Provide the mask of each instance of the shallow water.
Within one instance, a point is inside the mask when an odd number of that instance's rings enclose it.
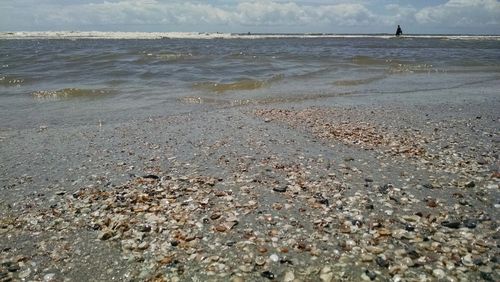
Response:
[[[399,92],[411,95],[419,90],[438,89],[455,89],[463,85],[485,81],[500,81],[500,45],[497,37],[414,37],[395,39],[389,36],[369,37],[322,37],[306,36],[265,38],[240,36],[232,39],[43,39],[0,39],[0,128],[28,128],[42,125],[63,126],[119,122],[151,116],[185,113],[206,108],[271,103],[275,101],[296,101],[354,94],[378,95]]]

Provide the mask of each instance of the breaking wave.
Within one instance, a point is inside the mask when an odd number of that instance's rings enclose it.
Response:
[[[379,76],[362,79],[346,80],[338,80],[334,82],[334,85],[339,86],[353,86],[367,84],[386,78],[385,74],[384,76]]]
[[[115,93],[111,90],[101,89],[90,89],[68,88],[52,91],[46,91],[44,90],[32,92],[33,99],[42,100],[54,100],[75,98],[98,97],[112,94]]]
[[[152,53],[146,53],[147,52],[144,53],[147,58],[150,58],[155,59],[159,61],[176,61],[178,60],[192,58],[194,54],[190,53],[160,53],[156,54]]]
[[[198,82],[193,85],[194,89],[202,90],[219,93],[220,94],[228,91],[249,90],[254,90],[270,86],[273,83],[281,80],[285,77],[282,75],[276,75],[269,79],[265,80],[245,79],[240,80],[233,82],[228,83],[208,82]]]
[[[201,32],[103,32],[93,31],[89,32],[79,31],[54,31],[32,32],[21,31],[23,32],[0,32],[0,39],[68,39],[72,40],[79,39],[256,39],[311,38],[368,38],[391,39],[396,37],[391,34],[338,34],[316,33],[286,34],[251,34],[223,33],[215,32],[211,33]],[[405,35],[397,39],[431,39],[454,40],[500,40],[500,36],[496,35]]]
[[[356,56],[352,58],[352,62],[357,65],[362,66],[379,66],[387,68],[386,72],[390,74],[415,73],[422,73],[439,72],[432,64],[415,62],[411,62],[399,60],[392,59],[388,58],[388,59],[375,58],[367,56]],[[364,83],[363,81],[360,82]]]
[[[25,83],[25,79],[8,76],[0,76],[0,86],[8,87],[19,86],[20,86]]]
[[[392,74],[411,73],[424,73],[437,72],[440,70],[435,69],[432,64],[427,64],[423,63],[425,64],[391,64],[388,70],[388,73]]]

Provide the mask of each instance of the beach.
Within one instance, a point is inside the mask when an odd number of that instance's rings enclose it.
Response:
[[[364,52],[352,52],[331,72],[317,74],[321,57],[298,62],[304,72],[293,71],[292,58],[260,76],[248,72],[230,80],[218,80],[198,70],[190,70],[189,75],[200,75],[185,88],[177,76],[127,77],[133,82],[101,82],[102,77],[71,76],[65,80],[2,84],[4,122],[0,128],[0,194],[0,280],[53,281],[457,281],[496,281],[500,280],[498,234],[500,164],[498,159],[500,104],[497,48],[487,47],[479,61],[456,64],[452,56],[445,62],[395,63],[377,55],[368,58]],[[152,95],[134,96],[126,89],[138,81],[149,81],[136,87]],[[185,69],[197,64],[190,56],[173,59]],[[1,75],[21,78],[22,68],[11,72],[5,66]],[[247,67],[260,74],[267,61]],[[148,63],[164,66],[172,55]],[[240,65],[218,70],[229,76]],[[74,69],[67,57],[60,70]],[[458,42],[460,52],[467,52],[468,43]],[[124,75],[112,76],[111,80],[126,80]],[[106,87],[88,87],[94,83]],[[95,61],[96,73],[101,69]]]

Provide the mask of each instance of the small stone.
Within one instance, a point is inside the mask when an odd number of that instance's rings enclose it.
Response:
[[[149,247],[149,243],[147,242],[142,242],[142,243],[138,245],[138,249],[141,250],[145,250]]]
[[[266,263],[266,259],[265,258],[261,256],[257,256],[255,259],[255,264],[261,266],[265,264]]]
[[[474,264],[471,254],[468,254],[464,256],[461,260],[464,265],[470,267],[474,265]]]
[[[253,266],[247,265],[242,265],[237,268],[243,272],[248,273],[253,271]]]
[[[467,188],[471,188],[475,187],[475,182],[474,181],[470,181],[466,183],[465,186]]]
[[[112,236],[113,238],[113,234],[111,230],[106,230],[101,232],[100,232],[98,236],[98,239],[103,240],[107,240],[111,238]]]
[[[415,226],[414,226],[410,224],[406,224],[405,226],[405,230],[411,232],[413,232],[415,230]]]
[[[274,186],[273,191],[277,192],[282,193],[287,191],[287,186],[278,186],[280,187],[275,187]]]
[[[271,261],[276,262],[280,261],[279,260],[279,259],[278,255],[274,254],[271,254],[273,255],[269,255],[271,256],[269,257]]]
[[[386,184],[382,186],[378,189],[380,193],[385,194],[387,194],[392,186],[391,184]]]
[[[491,273],[487,273],[481,272],[480,274],[481,278],[485,280],[486,281],[495,281],[492,274]]]
[[[491,267],[489,266],[481,266],[479,269],[480,272],[485,273],[492,273],[493,271]]]
[[[31,273],[31,268],[30,270],[29,268],[25,270],[20,272],[18,276],[20,279],[24,279],[28,277]]]
[[[160,177],[156,175],[150,174],[148,175],[146,175],[141,178],[150,179],[158,180]]]
[[[265,271],[261,273],[261,276],[270,280],[274,280],[275,279],[275,275],[271,272],[269,271]]]
[[[17,272],[20,268],[20,266],[16,263],[17,264],[12,264],[7,267],[7,270],[10,272]]]
[[[151,230],[151,226],[147,224],[143,224],[145,225],[141,225],[139,228],[139,231],[142,232],[150,232]]]
[[[473,263],[478,266],[484,265],[484,260],[483,262],[482,258],[475,258],[474,260],[473,258]]]
[[[364,271],[361,275],[361,280],[366,281],[371,281],[371,279],[367,276],[365,272]]]
[[[379,235],[384,236],[390,236],[392,233],[392,231],[386,228],[379,228],[377,231]]]
[[[434,269],[433,272],[433,276],[439,279],[443,279],[446,276],[444,271],[441,269]]]
[[[328,282],[332,281],[333,277],[334,274],[329,266],[326,266],[322,268],[320,272],[320,278],[322,282]]]
[[[386,268],[390,265],[389,264],[388,260],[385,259],[379,256],[376,259],[376,263],[381,267]]]
[[[438,206],[437,200],[432,198],[428,198],[427,200],[426,198],[427,205],[428,207],[432,207],[433,208]]]
[[[265,247],[262,246],[258,248],[259,253],[263,253],[262,254],[267,252],[269,250]]]
[[[365,270],[366,277],[367,276],[368,276],[370,280],[375,280],[376,276],[377,276],[375,272],[369,270]]]
[[[217,225],[215,228],[215,230],[219,232],[223,232],[227,231],[227,228],[223,225]]]
[[[295,277],[294,272],[290,271],[287,271],[284,276],[283,278],[283,282],[291,282],[295,280]]]
[[[471,229],[472,229],[476,228],[477,224],[477,221],[473,219],[467,219],[463,221],[463,225],[468,228]]]
[[[211,220],[215,220],[221,217],[222,214],[218,212],[215,212],[211,214],[210,218]]]
[[[366,250],[369,252],[373,254],[380,254],[384,252],[384,249],[380,247],[374,246],[368,246],[367,245]]]
[[[460,228],[461,223],[458,221],[445,221],[441,222],[441,225],[452,229],[456,229]]]
[[[374,258],[375,257],[369,254],[362,254],[361,257],[361,261],[366,262],[372,262]]]
[[[47,273],[49,274],[45,274],[43,277],[43,281],[46,282],[55,281],[56,276],[55,273]]]
[[[421,185],[425,188],[430,189],[434,189],[434,187],[431,183],[428,183]]]

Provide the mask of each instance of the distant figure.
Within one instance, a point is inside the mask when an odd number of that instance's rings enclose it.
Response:
[[[403,34],[402,30],[400,26],[401,25],[398,25],[396,33],[396,36],[399,36]]]

